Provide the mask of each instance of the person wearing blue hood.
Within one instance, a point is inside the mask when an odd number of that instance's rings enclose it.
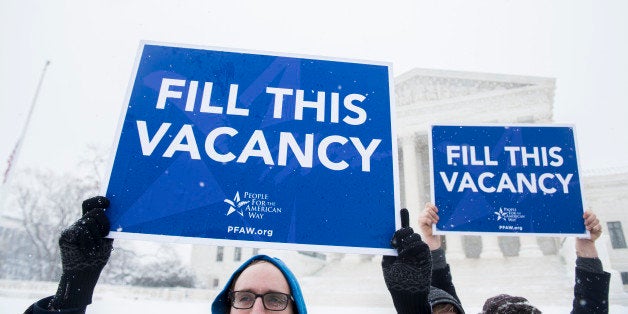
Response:
[[[306,314],[307,310],[299,284],[295,276],[281,260],[264,255],[257,255],[244,262],[233,274],[226,284],[224,288],[215,299],[212,305],[212,314],[243,313],[266,313],[265,309],[271,313]]]
[[[101,272],[108,261],[111,254],[113,240],[104,237],[109,233],[110,224],[104,210],[109,206],[109,200],[101,195],[85,200],[82,205],[83,216],[72,225],[63,231],[59,240],[62,263],[62,274],[56,294],[37,301],[26,310],[25,314],[55,313],[76,314],[85,313],[87,307],[92,301],[93,292]],[[302,292],[296,277],[281,260],[264,255],[256,255],[245,262],[233,273],[223,290],[219,293],[212,304],[211,310],[212,314],[264,313],[307,314],[307,310]],[[405,210],[405,227],[396,231],[390,243],[398,252],[398,256],[384,256],[382,263],[385,282],[390,291],[399,314],[430,313],[431,309],[427,301],[429,290],[431,263],[429,248],[411,228],[407,227],[407,210]]]

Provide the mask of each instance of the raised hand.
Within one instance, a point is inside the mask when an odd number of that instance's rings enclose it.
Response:
[[[423,239],[427,244],[432,251],[433,251],[441,247],[441,237],[438,235],[434,235],[433,232],[432,225],[438,223],[439,219],[438,213],[438,209],[433,203],[427,202],[424,209],[420,214],[418,222],[420,230],[423,236]]]
[[[391,294],[398,313],[429,313],[429,305],[427,302],[427,295],[429,292],[431,280],[431,270],[432,264],[430,250],[427,244],[422,241],[420,236],[409,227],[408,219],[408,211],[402,208],[401,215],[402,228],[396,231],[391,241],[391,246],[397,250],[399,256],[384,256],[382,260],[382,268],[386,285]]]
[[[84,307],[91,303],[91,298],[100,273],[110,257],[113,239],[103,238],[108,234],[110,226],[104,210],[109,206],[109,200],[101,195],[85,200],[82,205],[83,216],[72,225],[63,231],[59,240],[63,272],[58,289],[49,306],[50,309],[67,309]]]
[[[595,246],[595,241],[601,236],[602,232],[602,226],[599,221],[596,215],[592,211],[588,210],[583,214],[584,223],[586,230],[588,230],[590,234],[590,238],[576,238],[576,244],[575,244],[577,256],[581,257],[590,258],[598,257],[597,250]]]

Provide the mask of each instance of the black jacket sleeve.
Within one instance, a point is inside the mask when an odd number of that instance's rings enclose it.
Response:
[[[608,313],[608,300],[610,280],[610,273],[602,271],[603,272],[593,272],[581,267],[576,267],[575,274],[574,296],[572,313]]]
[[[432,280],[431,285],[444,291],[448,293],[452,296],[460,303],[460,300],[456,293],[455,287],[453,283],[450,268],[446,261],[444,252],[445,251],[441,248],[431,251],[433,269],[432,267]]]
[[[460,302],[460,300],[456,293],[455,287],[452,281],[449,265],[444,268],[438,269],[432,269],[432,286],[443,290],[448,293]]]
[[[30,306],[23,314],[45,314],[50,313],[50,314],[54,313],[59,314],[84,314],[86,310],[86,307],[69,309],[59,310],[53,311],[47,310],[48,306],[50,303],[53,296],[51,296],[40,300]]]

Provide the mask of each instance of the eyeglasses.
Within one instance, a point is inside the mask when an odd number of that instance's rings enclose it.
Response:
[[[292,298],[292,296],[288,294],[277,292],[270,292],[263,294],[257,294],[247,291],[231,291],[229,295],[232,307],[238,309],[248,309],[252,308],[258,296],[262,298],[263,305],[266,310],[275,311],[281,311],[285,309]]]
[[[447,314],[451,313],[456,314],[458,313],[458,311],[454,305],[446,303],[442,303],[434,306],[433,305],[432,312],[434,314]]]

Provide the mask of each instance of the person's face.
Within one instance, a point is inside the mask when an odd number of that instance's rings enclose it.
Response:
[[[271,292],[278,292],[290,295],[290,288],[287,281],[281,271],[271,263],[265,262],[254,264],[248,267],[241,273],[234,286],[232,291],[248,291],[259,295]],[[248,309],[238,309],[231,307],[230,313],[238,314],[243,313],[251,314],[256,313],[272,313],[293,314],[292,300],[289,300],[288,306],[282,311],[274,311],[266,310],[263,304],[262,298],[256,298],[252,308]]]

